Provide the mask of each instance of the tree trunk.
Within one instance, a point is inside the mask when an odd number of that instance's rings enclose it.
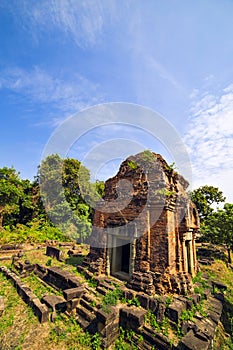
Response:
[[[232,263],[231,254],[231,248],[229,247],[227,248],[228,258],[228,263],[231,264]]]

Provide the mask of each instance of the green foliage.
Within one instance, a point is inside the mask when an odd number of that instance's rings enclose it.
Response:
[[[156,194],[162,195],[168,197],[168,198],[173,196],[175,195],[175,191],[171,191],[167,189],[163,188],[164,189],[160,189],[156,191]]]
[[[136,170],[138,166],[136,162],[132,160],[128,161],[127,165],[133,170]]]
[[[145,162],[150,163],[154,162],[155,158],[153,153],[149,150],[146,150],[141,153],[140,154],[140,159]]]
[[[89,286],[89,287],[96,288],[98,284],[98,282],[92,278],[93,279],[91,279],[87,281]]]
[[[203,307],[203,301],[200,302],[200,303],[195,306],[194,304],[190,310],[182,310],[181,316],[180,317],[180,321],[188,321],[193,319],[193,318],[197,311],[198,312],[204,317],[208,316],[207,315],[207,314]]]
[[[202,231],[204,238],[212,243],[217,244],[225,244],[228,248],[228,262],[231,263],[231,256],[230,252],[233,248],[233,204],[226,203],[223,208],[224,209],[219,209],[215,212],[211,213],[206,219],[204,224],[202,227]]]
[[[148,312],[146,316],[145,317],[145,322],[147,323],[154,329],[159,333],[161,333],[167,336],[168,336],[169,324],[168,318],[166,317],[165,316],[161,322],[158,322],[154,313],[150,310],[148,310]]]
[[[115,306],[117,303],[121,298],[123,294],[123,292],[118,288],[115,289],[115,290],[107,292],[108,293],[104,296],[102,306],[104,311],[106,312],[110,312],[110,306]]]
[[[87,349],[91,349],[92,347],[92,337],[89,333],[85,333],[82,331],[74,318],[67,318],[61,314],[56,316],[54,327],[51,329],[48,340],[59,347],[59,344],[62,343],[66,345],[65,348],[71,350],[75,350],[80,347],[80,345]],[[97,347],[92,349],[98,349]]]
[[[95,184],[93,185],[95,185],[97,194],[102,198],[104,195],[105,185],[104,181],[102,181],[96,180]]]
[[[69,158],[63,159],[58,155],[49,155],[41,164],[38,175],[41,185],[42,195],[46,211],[54,224],[65,234],[71,238],[76,239],[80,242],[84,242],[86,238],[90,235],[91,229],[91,221],[93,213],[93,209],[95,202],[99,200],[104,191],[104,186],[103,182],[91,183],[89,170],[83,166],[78,160]]]
[[[27,188],[28,182],[24,181],[20,179],[19,175],[14,168],[4,167],[0,169],[0,229],[1,229],[5,220],[5,224],[11,224],[15,221],[10,219],[15,217],[15,215],[19,215],[21,206],[29,207],[32,205],[29,202],[25,192]]]
[[[180,318],[181,321],[185,321],[192,320],[195,314],[195,309],[193,308],[190,310],[182,310],[182,312]]]
[[[92,336],[91,341],[91,345],[93,350],[99,350],[101,347],[101,341],[98,333],[96,333]]]
[[[21,224],[17,224],[16,227],[12,227],[8,226],[0,231],[0,241],[2,244],[7,243],[20,243],[27,242],[31,243],[38,242],[43,242],[46,240],[56,240],[63,241],[67,240],[63,233],[57,228],[53,226],[48,222],[43,221],[34,219],[26,225]]]
[[[192,201],[194,202],[197,208],[201,221],[205,220],[208,216],[214,212],[214,210],[212,207],[213,204],[218,204],[225,201],[225,197],[223,196],[223,192],[221,191],[216,187],[205,185],[191,192],[190,196]]]
[[[114,350],[136,350],[139,348],[135,345],[134,340],[135,338],[136,340],[137,338],[139,343],[143,341],[143,338],[140,334],[139,336],[132,330],[124,330],[121,326],[120,329],[120,335],[118,339],[116,340]],[[136,335],[136,338],[135,337]]]
[[[174,162],[170,164],[166,164],[164,165],[165,169],[171,173],[175,172],[173,171],[177,169],[175,162]],[[177,173],[176,170],[175,173]]]
[[[51,266],[52,264],[52,258],[49,258],[46,263],[45,265],[47,266]]]
[[[166,304],[165,302],[166,307],[169,307],[173,300],[173,296],[168,296],[166,300]]]
[[[129,299],[128,298],[127,303],[130,307],[132,305],[138,307],[140,306],[140,302],[137,297],[132,298],[134,299]]]

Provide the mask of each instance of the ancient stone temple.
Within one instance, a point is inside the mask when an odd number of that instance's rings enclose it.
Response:
[[[146,151],[128,158],[122,163],[116,176],[106,181],[104,200],[99,202],[94,214],[93,229],[90,239],[90,252],[83,264],[97,276],[104,275],[111,275],[127,281],[127,287],[150,294],[171,292],[180,294],[184,294],[192,291],[191,277],[196,274],[197,266],[195,243],[195,236],[199,228],[199,220],[196,208],[189,198],[187,192],[188,182],[171,167],[166,162],[159,154]]]

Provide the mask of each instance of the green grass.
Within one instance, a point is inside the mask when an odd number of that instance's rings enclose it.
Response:
[[[2,350],[12,348],[20,350],[23,343],[25,339],[27,333],[27,329],[30,325],[33,326],[37,322],[37,318],[33,314],[32,310],[26,306],[17,293],[10,281],[6,279],[2,273],[0,273],[0,295],[3,296],[4,300],[5,309],[3,314],[0,318],[0,349]],[[15,329],[16,322],[18,325],[17,329]],[[10,337],[13,332],[14,336]]]
[[[214,344],[214,348],[215,350],[219,349],[223,350],[228,349],[233,349],[233,270],[227,267],[225,263],[221,260],[215,260],[215,262],[209,266],[203,266],[201,270],[209,275],[210,279],[219,281],[227,286],[227,290],[225,293],[225,299],[221,321],[222,319],[222,325],[219,326],[216,333]]]
[[[85,350],[89,349],[98,350],[100,341],[97,334],[93,337],[89,334],[84,332],[75,321],[62,314],[57,317],[54,323],[49,322],[40,324],[36,316],[34,316],[32,309],[25,304],[19,296],[10,281],[6,279],[4,275],[0,272],[0,293],[4,298],[5,309],[3,314],[0,318],[0,350],[7,350],[11,349],[18,350],[55,350],[53,349],[76,350],[80,349]],[[40,296],[45,292],[49,292],[50,288],[41,284],[37,277],[32,275],[24,279],[36,295]]]

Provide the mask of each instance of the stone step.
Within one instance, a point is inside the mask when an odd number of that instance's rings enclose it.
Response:
[[[96,291],[97,291],[104,296],[107,294],[108,290],[107,290],[103,287],[97,286]]]
[[[82,316],[78,315],[77,315],[75,319],[78,325],[79,324],[83,330],[87,330],[87,329],[90,324],[91,323],[86,320]]]
[[[101,287],[106,288],[104,289],[111,290],[112,291],[116,289],[116,287],[112,285],[111,285],[105,281],[100,281],[98,286]]]
[[[93,304],[85,300],[84,301],[81,297],[80,301],[80,305],[81,305],[85,308],[92,312],[95,312],[97,310],[95,306],[93,306]]]
[[[88,293],[87,293],[83,295],[82,298],[84,300],[89,303],[94,302],[97,304],[100,302],[92,295]]]
[[[80,316],[90,323],[91,322],[96,318],[94,317],[96,317],[94,312],[91,312],[83,306],[82,305],[78,305],[77,309],[76,307],[77,317],[81,317]]]
[[[77,267],[77,271],[81,273],[82,273],[87,269],[82,265],[78,265]]]

